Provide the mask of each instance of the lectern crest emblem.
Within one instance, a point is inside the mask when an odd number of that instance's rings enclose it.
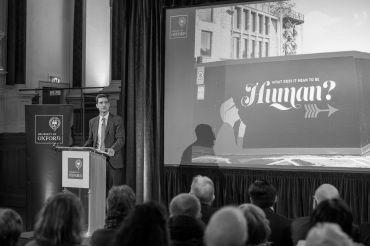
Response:
[[[75,162],[75,167],[79,170],[82,166],[82,161],[79,159],[78,158]]]
[[[59,128],[61,124],[61,120],[57,117],[53,116],[55,117],[51,117],[49,120],[49,125],[51,129],[55,131]]]

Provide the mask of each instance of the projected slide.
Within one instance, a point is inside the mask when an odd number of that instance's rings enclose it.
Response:
[[[322,156],[363,156],[369,151],[370,135],[369,123],[370,119],[370,54],[366,52],[340,50],[333,52],[305,54],[297,39],[305,24],[303,14],[298,12],[289,20],[291,27],[274,13],[274,5],[264,4],[242,4],[199,9],[191,8],[167,10],[166,24],[165,97],[164,155],[166,164],[208,163],[264,165],[323,166],[334,166],[337,162],[340,167],[370,167],[370,161],[348,157],[345,165],[340,162],[324,161]],[[293,35],[290,40],[287,35]]]

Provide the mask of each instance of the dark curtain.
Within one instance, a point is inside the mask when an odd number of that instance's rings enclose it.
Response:
[[[73,87],[81,87],[82,85],[82,67],[83,61],[82,57],[83,51],[83,0],[75,0],[74,5],[74,15],[73,38],[73,83]]]
[[[139,202],[146,200],[160,200],[160,177],[163,167],[162,147],[163,141],[163,104],[162,100],[163,88],[162,70],[163,34],[163,10],[161,1],[145,0],[128,0],[121,4],[122,8],[121,17],[124,24],[122,34],[122,72],[121,76],[122,86],[122,92],[121,97],[126,136],[125,153],[125,171],[126,183],[135,188]]]
[[[7,41],[7,72],[6,85],[25,84],[26,62],[26,29],[27,7],[27,0],[8,0],[8,25],[7,30],[8,34]]]
[[[357,224],[370,221],[370,172],[365,172],[353,173],[349,172],[301,171],[297,171],[287,170],[283,171],[275,170],[265,170],[207,167],[198,166],[194,167],[190,166],[186,167],[166,166],[164,169],[164,174],[162,178],[163,188],[163,201],[167,205],[173,197],[178,194],[184,192],[188,192],[193,176],[200,174],[208,176],[215,182],[215,194],[216,198],[214,204],[217,207],[231,204],[236,205],[250,202],[248,194],[248,188],[251,183],[258,179],[267,181],[275,186],[278,192],[278,201],[275,208],[277,212],[291,218],[310,215],[312,211],[312,197],[316,188],[325,183],[329,183],[337,187],[342,197],[350,207],[354,217],[354,222]]]

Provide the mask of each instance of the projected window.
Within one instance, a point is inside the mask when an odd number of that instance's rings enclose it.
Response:
[[[240,52],[239,54],[240,46],[240,38],[236,37],[233,38],[234,50],[233,48],[234,58],[236,59],[240,58]]]
[[[200,19],[201,20],[207,22],[213,22],[213,10],[212,8],[209,8],[205,9],[199,9],[199,11],[197,13]]]
[[[269,26],[270,18],[266,16],[265,19],[265,35],[269,35]]]
[[[251,56],[252,58],[256,57],[256,41],[254,40],[252,40],[252,49]]]
[[[257,20],[256,13],[254,12],[251,13],[252,17],[252,24],[253,32],[256,32],[257,26]]]
[[[212,38],[212,32],[206,31],[202,31],[201,34],[201,50],[200,52],[202,56],[211,56],[211,52]]]
[[[249,45],[248,39],[244,39],[244,47],[243,54],[243,58],[247,58],[248,56],[248,43]]]
[[[244,13],[244,28],[245,30],[249,30],[249,17],[250,19],[249,14],[250,16],[249,12],[250,14],[249,10],[245,10],[243,11]]]
[[[239,7],[235,7],[234,18],[234,25],[235,25],[234,27],[238,29],[240,29],[241,23],[241,9]]]
[[[265,57],[268,57],[269,55],[269,44],[267,41],[265,44]]]

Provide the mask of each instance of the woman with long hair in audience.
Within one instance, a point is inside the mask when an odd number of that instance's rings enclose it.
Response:
[[[329,222],[337,224],[342,230],[345,233],[352,238],[355,242],[359,242],[359,230],[358,226],[353,225],[353,216],[347,204],[341,199],[329,199],[321,202],[319,204],[315,209],[312,214],[310,220],[311,228],[315,226],[318,223]]]
[[[155,202],[150,201],[140,205],[136,206],[123,221],[121,226],[118,230],[116,236],[114,244],[116,246],[130,246],[137,245],[144,246],[148,245],[153,246],[169,246],[169,234],[167,222],[167,216],[165,208],[161,205]]]
[[[48,199],[39,213],[37,221],[34,228],[34,233],[35,239],[27,244],[27,246],[65,246],[80,245],[82,241],[82,227],[83,209],[79,198],[71,193],[68,192],[64,193],[59,193],[53,196]]]
[[[267,240],[271,233],[271,230],[269,226],[269,221],[268,221],[264,212],[262,209],[252,204],[243,204],[238,207],[242,210],[247,222],[248,238],[246,245],[249,246],[267,246],[271,244]]]
[[[119,186],[114,186],[109,190],[107,200],[107,211],[104,228],[96,230],[93,234],[90,242],[91,246],[102,246],[109,245],[113,238],[114,234],[121,224],[121,223],[128,214],[135,206],[135,194],[130,186],[124,185]]]

